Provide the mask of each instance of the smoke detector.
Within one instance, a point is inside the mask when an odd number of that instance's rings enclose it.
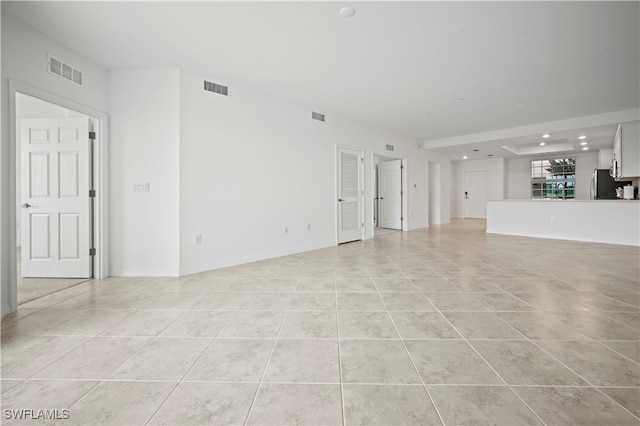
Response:
[[[346,18],[350,18],[354,16],[356,12],[354,8],[350,7],[343,7],[339,12],[342,17]]]

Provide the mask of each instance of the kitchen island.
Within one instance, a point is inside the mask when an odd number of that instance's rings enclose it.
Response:
[[[640,246],[640,201],[636,200],[500,200],[487,202],[487,233],[592,242],[636,246]]]

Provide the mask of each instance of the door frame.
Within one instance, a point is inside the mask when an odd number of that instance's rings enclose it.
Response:
[[[40,112],[19,117],[16,128],[20,133],[16,142],[20,145],[20,152],[16,146],[16,179],[20,178],[22,183],[16,190],[16,220],[21,219],[17,238],[22,253],[21,262],[17,262],[22,271],[17,274],[17,279],[29,277],[60,278],[80,278],[87,279],[93,277],[93,258],[91,254],[93,230],[92,215],[92,139],[89,134],[95,128],[91,117],[74,112],[70,118],[70,110],[48,103],[42,103],[59,109],[57,113]],[[63,174],[70,178],[69,170],[64,164],[65,157],[75,162],[73,178],[64,185]],[[37,99],[21,94],[17,107],[18,111],[23,110],[22,103],[26,104]],[[46,165],[33,163],[31,158],[41,158],[46,155]],[[37,194],[33,194],[33,183],[39,181],[38,176],[43,177],[43,172],[46,177],[41,184],[36,184]],[[35,145],[31,134],[32,130],[47,132],[36,137]],[[34,218],[45,228],[34,230]],[[43,258],[33,258],[34,247]],[[66,257],[63,261],[63,244],[67,246]],[[24,202],[33,204],[28,209],[22,208]],[[66,117],[59,114],[67,110]],[[62,129],[66,129],[66,136],[62,134]],[[66,212],[67,221],[62,220]],[[39,172],[34,176],[34,169]]]
[[[373,151],[371,152],[370,159],[370,163],[371,165],[375,164],[375,157],[380,157],[389,160],[401,160],[403,165],[402,174],[401,201],[403,221],[402,222],[401,231],[409,231],[408,202],[408,172],[409,162],[406,157],[395,155],[391,155],[387,152]],[[371,197],[370,209],[371,213],[367,222],[370,224],[369,235],[374,236],[375,226],[373,219],[373,211],[376,201]],[[371,167],[370,176],[372,186],[377,184],[374,180],[378,178],[374,172],[373,167]]]
[[[479,218],[467,216],[465,197],[466,177],[467,173],[485,173],[487,178],[486,181],[486,190],[485,209],[485,213],[486,211],[486,202],[490,200],[491,188],[490,174],[488,170],[463,170],[462,193],[462,218],[465,219],[467,218],[472,219],[483,219],[483,218]],[[484,219],[486,220],[486,212]]]
[[[96,254],[93,258],[93,265],[94,279],[102,279],[109,276],[108,201],[109,190],[108,179],[108,114],[103,112],[16,80],[9,79],[9,222],[10,228],[9,237],[10,277],[9,288],[10,300],[2,305],[2,317],[17,309],[16,218],[16,152],[18,145],[16,127],[16,96],[17,92],[70,109],[80,112],[92,118],[96,135],[93,148],[93,169],[92,173],[93,187],[97,192],[93,202],[93,245],[96,249]]]
[[[365,209],[366,209],[365,200],[366,186],[364,172],[365,162],[365,152],[363,148],[346,145],[342,145],[336,144],[335,149],[335,157],[334,162],[335,166],[334,179],[334,186],[335,190],[334,197],[335,236],[335,242],[336,246],[341,244],[339,241],[339,235],[340,231],[339,226],[339,209],[337,200],[339,197],[339,186],[340,182],[338,181],[340,154],[340,149],[352,150],[358,152],[362,162],[358,164],[359,172],[358,170],[360,184],[358,189],[362,192],[359,197],[361,205],[361,214],[359,220],[365,223],[365,226],[360,228],[360,240],[355,241],[363,241],[366,237],[365,229],[367,224]]]

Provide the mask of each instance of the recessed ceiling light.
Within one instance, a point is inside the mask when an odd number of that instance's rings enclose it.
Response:
[[[345,18],[349,18],[355,15],[355,9],[351,7],[344,7],[339,12],[341,16]]]
[[[549,138],[550,136],[550,134],[543,134],[542,137],[545,138]]]
[[[539,144],[540,146],[544,146],[547,144],[544,142],[540,142]]]
[[[479,152],[479,149],[475,149],[472,151],[476,152]]]
[[[458,98],[459,101],[463,101],[466,99],[463,97]]]
[[[493,157],[493,154],[489,154],[486,156],[490,157]]]
[[[582,150],[587,151],[585,150],[589,150],[589,147],[583,147]]]
[[[468,156],[464,155],[466,156],[463,156],[463,159],[468,159]]]
[[[588,144],[586,141],[585,142],[581,142],[580,145],[583,146]]]
[[[586,139],[586,136],[585,135],[582,135],[577,138],[581,140]]]

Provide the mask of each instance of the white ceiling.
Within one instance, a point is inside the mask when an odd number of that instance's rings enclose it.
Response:
[[[424,141],[485,132],[640,107],[640,11],[638,2],[420,2],[201,2],[3,2],[2,10],[36,28],[106,68],[179,67],[198,70],[231,86],[238,83],[329,114],[339,114]],[[452,156],[461,155],[469,146],[438,148]],[[342,18],[338,11],[345,6],[353,6],[357,11],[353,18]],[[615,126],[597,130],[600,138],[612,139]],[[517,138],[508,142],[513,145],[540,142]],[[491,141],[482,146],[487,150],[506,142]],[[557,139],[574,138],[574,134],[553,135]],[[495,156],[509,156],[506,150],[494,151]],[[589,129],[575,128],[575,134]]]
[[[454,161],[463,160],[464,155],[469,160],[495,158],[537,157],[551,155],[557,156],[580,152],[586,152],[582,149],[587,147],[589,151],[597,151],[601,149],[611,149],[617,128],[615,124],[560,131],[550,133],[548,138],[543,138],[542,133],[506,138],[494,139],[490,138],[484,139],[480,142],[455,145],[433,148],[433,150],[449,157]],[[516,148],[517,154],[504,147]],[[579,139],[580,136],[586,136],[586,139]],[[586,146],[581,145],[581,142],[587,142]],[[542,141],[545,145],[541,146]]]

